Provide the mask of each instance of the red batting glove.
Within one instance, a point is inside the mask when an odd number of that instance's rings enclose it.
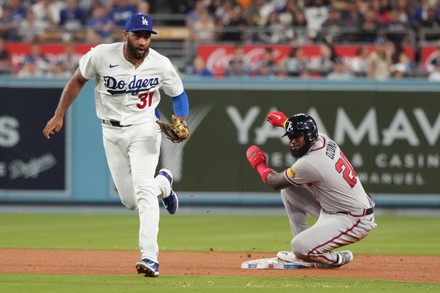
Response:
[[[258,146],[252,145],[254,146],[249,147],[246,153],[247,158],[249,162],[254,169],[260,164],[262,164],[266,165],[266,158],[264,154]]]
[[[273,125],[275,127],[279,127],[284,128],[285,123],[288,119],[288,117],[286,117],[284,113],[280,112],[270,112],[267,117],[267,121]]]
[[[267,184],[267,178],[268,174],[274,171],[274,170],[266,166],[266,157],[259,147],[254,145],[250,147],[249,147],[246,153],[247,158],[252,167],[259,173],[264,183]]]

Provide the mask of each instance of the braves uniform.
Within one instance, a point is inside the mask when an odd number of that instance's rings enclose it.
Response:
[[[96,83],[95,90],[96,114],[102,121],[103,142],[110,172],[123,204],[131,210],[138,209],[140,223],[139,242],[142,258],[158,262],[158,246],[157,241],[159,218],[159,210],[158,197],[164,197],[171,192],[170,182],[163,176],[154,177],[159,158],[161,135],[159,127],[155,122],[157,118],[155,114],[156,109],[161,99],[159,88],[163,89],[164,93],[171,97],[179,96],[184,90],[181,80],[169,59],[150,48],[148,54],[143,61],[137,68],[124,57],[123,52],[124,43],[118,43],[98,45],[82,57],[79,63],[79,70],[86,79],[94,79]]]
[[[305,155],[301,157],[290,167],[283,172],[285,177],[293,186],[281,190],[281,196],[288,215],[292,232],[295,236],[292,241],[291,247],[294,254],[304,256],[311,261],[326,264],[332,264],[338,259],[333,249],[359,241],[367,235],[375,226],[373,210],[374,204],[372,200],[365,191],[355,171],[337,144],[327,136],[320,133],[318,138]],[[307,229],[306,219],[307,213],[319,218],[313,226]]]

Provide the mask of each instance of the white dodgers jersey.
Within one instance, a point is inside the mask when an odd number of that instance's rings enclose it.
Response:
[[[289,168],[285,170],[284,174],[287,180],[293,185],[299,186],[306,184],[312,191],[324,210],[328,212],[353,211],[370,208],[371,204],[369,196],[365,191],[354,169],[341,150],[338,145],[327,136],[320,133],[317,140],[306,154],[300,158]]]
[[[148,121],[156,121],[155,109],[158,105],[161,98],[159,90],[161,87],[167,96],[174,97],[179,95],[184,91],[181,79],[169,59],[150,48],[148,54],[140,65],[136,69],[133,64],[126,60],[123,54],[124,42],[117,43],[99,45],[93,48],[81,58],[79,65],[80,72],[87,79],[95,79],[95,98],[97,115],[100,119],[120,121],[121,125],[128,125],[139,124]]]

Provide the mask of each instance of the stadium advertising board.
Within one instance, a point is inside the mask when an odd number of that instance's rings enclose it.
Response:
[[[43,137],[42,131],[47,121],[53,114],[53,110],[56,106],[61,89],[10,88],[0,88],[0,194],[12,195],[16,192],[28,190],[36,192],[41,191],[64,192],[67,188],[66,171],[67,165],[66,152],[66,137],[64,129],[50,141]],[[68,124],[67,120],[63,128]]]
[[[215,76],[219,77],[224,76],[227,67],[231,59],[235,57],[237,53],[237,48],[233,45],[200,45],[197,54],[205,59],[207,67]],[[260,45],[245,45],[240,48],[240,53],[245,61],[250,67],[251,70],[255,69],[259,63],[263,58],[264,53],[267,47],[271,49],[271,55],[276,62],[279,62],[284,59],[290,54],[292,47],[288,45],[274,45],[270,46]],[[301,46],[303,56],[310,62],[311,66],[319,66],[321,50],[319,45],[305,45]],[[361,45],[336,45],[334,48],[337,55],[344,59],[346,63],[349,63],[351,59],[355,57]],[[403,49],[413,61],[415,56],[414,48],[410,46],[405,46]],[[369,52],[374,51],[374,45],[365,45],[365,46]]]
[[[376,193],[401,195],[410,194],[439,194],[440,156],[440,101],[436,92],[419,93],[367,91],[358,92],[342,91],[313,91],[221,90],[190,90],[191,104],[191,113],[189,123],[192,135],[189,141],[177,146],[165,141],[162,147],[162,162],[167,166],[173,166],[176,177],[176,184],[180,190],[230,192],[260,192],[273,191],[261,183],[258,175],[249,165],[245,156],[246,149],[251,145],[259,145],[267,155],[268,165],[280,172],[294,162],[287,147],[288,141],[280,138],[283,133],[282,129],[274,128],[264,120],[268,112],[279,110],[291,115],[297,112],[305,112],[315,117],[320,131],[328,134],[342,147],[369,192]],[[164,110],[170,107],[162,106]]]

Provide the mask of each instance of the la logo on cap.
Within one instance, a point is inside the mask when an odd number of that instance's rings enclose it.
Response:
[[[149,24],[148,25],[148,20],[146,19],[144,19],[146,18],[142,16],[142,24],[148,26]]]

